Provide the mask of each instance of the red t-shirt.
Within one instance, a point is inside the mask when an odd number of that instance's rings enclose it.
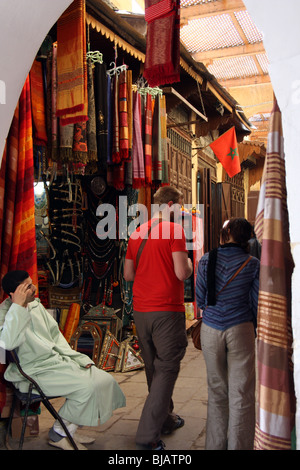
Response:
[[[149,227],[155,219],[152,219],[138,228],[131,236],[129,240],[126,258],[134,261],[134,265],[136,272],[133,287],[133,306],[134,310],[143,312],[152,311],[185,311],[184,302],[184,282],[179,280],[175,275],[172,254],[174,252],[187,252],[185,235],[182,226],[173,222],[163,221],[153,228],[145,245],[140,258],[138,269],[136,269],[136,258],[139,247],[143,239],[147,235]]]

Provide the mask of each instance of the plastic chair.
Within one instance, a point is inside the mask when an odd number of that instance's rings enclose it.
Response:
[[[12,422],[16,404],[18,399],[25,405],[25,409],[20,439],[19,442],[19,450],[23,450],[24,439],[29,408],[30,405],[37,402],[42,402],[54,418],[58,420],[65,431],[66,435],[74,449],[75,450],[79,450],[74,440],[70,434],[63,420],[50,402],[50,400],[58,397],[51,396],[46,396],[36,381],[26,374],[21,367],[17,353],[14,351],[6,351],[7,359],[8,362],[16,364],[19,371],[22,376],[29,381],[29,388],[27,393],[23,393],[13,386],[13,400],[6,435],[7,442],[11,431]],[[34,388],[39,394],[32,393]]]

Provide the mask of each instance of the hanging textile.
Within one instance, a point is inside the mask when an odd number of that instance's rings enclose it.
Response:
[[[87,163],[88,156],[87,137],[87,124],[88,123],[84,122],[74,124],[73,148],[72,157],[72,161],[75,162],[85,164]]]
[[[88,119],[87,79],[86,46],[85,2],[84,0],[74,0],[67,10],[63,14],[59,19],[57,23],[57,72],[58,76],[57,83],[57,108],[56,112],[59,117],[62,125],[85,121]]]
[[[144,73],[143,74],[151,87],[172,83],[180,81],[180,0],[145,0],[145,19],[147,23],[146,53]]]
[[[152,143],[152,179],[158,183],[161,183],[162,179],[162,157],[161,130],[160,107],[160,103],[159,94],[155,98],[155,103],[153,113],[153,120]]]
[[[129,142],[128,137],[129,139],[128,130],[128,108],[127,85],[127,71],[121,71],[119,79],[119,114],[120,136],[120,161],[129,160]]]
[[[134,189],[138,189],[145,184],[144,152],[143,149],[142,128],[141,105],[141,99],[140,95],[137,91],[133,91],[133,138],[132,161],[132,179],[133,177],[132,185]]]
[[[45,94],[43,78],[43,74],[42,63],[36,60],[35,59],[32,66],[29,74],[30,78],[31,99],[32,109],[33,133],[33,141],[34,145],[46,147],[48,138],[47,139],[46,123]]]
[[[167,122],[166,103],[166,99],[164,95],[159,97],[160,105],[160,110],[161,132],[161,141],[162,163],[162,184],[168,185],[169,183],[168,157],[167,140]]]
[[[59,145],[58,140],[58,119],[56,115],[57,103],[57,43],[54,43],[53,46],[52,51],[51,74],[51,154],[52,158],[57,159],[58,145]]]
[[[55,159],[53,155],[53,160],[56,161],[67,162],[71,161],[72,157],[73,144],[74,138],[74,124],[70,124],[63,126],[62,126],[59,121],[59,155],[57,155]]]
[[[115,74],[112,81],[113,82],[112,93],[112,163],[117,164],[121,162],[120,154],[119,137],[120,139],[119,132],[119,75]]]
[[[258,240],[262,243],[257,328],[258,405],[254,449],[259,450],[284,450],[291,449],[291,434],[294,426],[295,400],[293,381],[292,349],[291,310],[291,279],[293,268],[293,262],[290,250],[289,225],[286,196],[285,163],[283,149],[281,114],[276,101],[271,116],[266,159],[256,218],[255,229]]]
[[[167,126],[166,105],[165,96],[156,95],[153,115],[152,147],[152,179],[158,184],[162,184],[166,185],[169,184],[168,158],[167,147]]]
[[[96,128],[96,123],[95,102],[94,85],[93,70],[93,66],[92,62],[89,58],[87,63],[88,79],[88,110],[87,133],[87,141],[88,157],[88,161],[90,165],[95,165],[91,162],[97,161],[97,151]]]
[[[111,78],[108,74],[107,79],[107,163],[110,164],[112,163],[112,156],[111,158],[112,152],[112,83]]]
[[[124,177],[125,179],[125,184],[132,185],[132,134],[133,130],[132,105],[132,71],[128,69],[127,74],[127,90],[128,112],[128,148],[129,156],[128,161],[125,162],[125,169],[124,167],[125,173]]]
[[[9,270],[18,269],[26,270],[30,275],[35,285],[38,286],[36,240],[35,225],[34,202],[34,182],[33,159],[32,124],[31,106],[29,77],[27,77],[19,102],[19,122],[18,145],[18,159],[14,213],[13,233],[10,259],[9,266]]]
[[[111,91],[108,82],[110,83],[110,77],[107,76],[106,71],[106,64],[97,62],[95,65],[95,76],[94,80],[95,96],[96,120],[97,147],[99,170],[105,170],[107,166],[108,154],[111,158],[111,148],[108,149],[108,106],[111,106],[110,95]]]
[[[147,93],[146,97],[145,108],[145,138],[144,142],[145,154],[145,181],[146,185],[152,185],[152,98],[151,94]]]

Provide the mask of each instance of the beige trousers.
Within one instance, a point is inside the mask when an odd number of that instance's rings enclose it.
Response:
[[[201,338],[202,348],[207,370],[208,396],[207,424],[206,433],[206,450],[253,450],[255,423],[255,337],[253,323],[243,323],[221,332],[202,323]]]

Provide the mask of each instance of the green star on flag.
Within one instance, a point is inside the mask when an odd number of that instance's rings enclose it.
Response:
[[[238,156],[237,148],[234,148],[234,149],[230,147],[230,151],[229,154],[226,154],[231,157],[232,161],[237,154]]]
[[[213,142],[210,145],[216,156],[224,168],[230,178],[241,172],[241,169],[236,135],[234,126],[232,127]]]

